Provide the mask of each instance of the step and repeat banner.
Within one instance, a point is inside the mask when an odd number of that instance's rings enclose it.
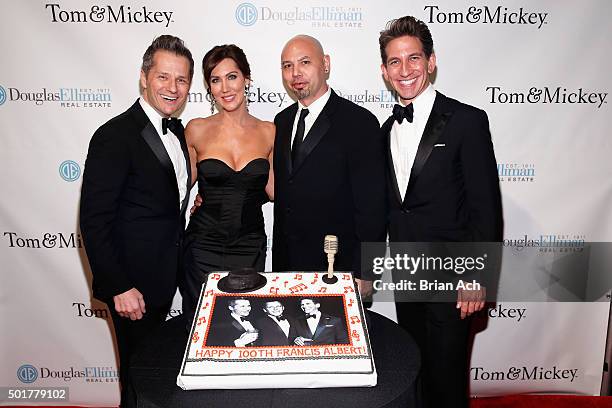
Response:
[[[34,0],[20,2],[1,1],[0,123],[2,127],[0,217],[2,352],[0,387],[68,387],[70,405],[111,406],[119,402],[117,368],[110,317],[104,305],[90,297],[91,276],[78,227],[78,211],[82,173],[89,141],[96,128],[131,105],[139,95],[138,79],[142,55],[155,36],[167,33],[183,38],[195,57],[196,71],[183,121],[210,113],[200,65],[204,53],[216,44],[234,43],[243,48],[250,62],[254,81],[249,97],[251,114],[267,120],[293,102],[281,83],[280,51],[291,36],[305,32],[318,38],[331,58],[330,84],[339,94],[371,110],[382,123],[390,113],[395,100],[381,77],[378,35],[389,19],[409,14],[425,21],[432,31],[438,66],[434,80],[436,90],[487,111],[498,164],[505,220],[505,246],[539,246],[560,256],[578,251],[588,242],[612,241],[612,148],[609,92],[612,88],[610,44],[612,5],[608,0],[575,2],[543,1],[366,0],[159,1],[130,1]],[[502,301],[482,312],[471,358],[471,393],[480,396],[535,392],[599,395],[610,307],[609,302],[573,303]],[[392,317],[392,303],[375,303],[374,308]],[[267,229],[271,238],[272,204],[265,205]],[[502,269],[502,280],[514,271]],[[171,315],[180,314],[180,307],[173,307]]]

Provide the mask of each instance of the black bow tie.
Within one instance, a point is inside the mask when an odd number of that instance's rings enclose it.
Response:
[[[281,316],[274,317],[276,318],[278,322],[285,321],[287,320],[285,316],[283,315],[279,315]]]
[[[316,314],[308,314],[306,315],[307,319],[314,318],[316,318]]]
[[[396,121],[401,124],[404,118],[412,124],[413,120],[414,109],[412,103],[404,107],[398,104],[395,104],[393,110],[393,116]]]
[[[243,317],[241,316],[239,317],[240,321],[244,322],[247,321],[248,323],[248,319],[247,317]]]
[[[167,130],[170,129],[170,131],[174,134],[178,136],[183,130],[184,129],[180,119],[176,118],[162,118],[162,132],[164,135],[167,134]]]

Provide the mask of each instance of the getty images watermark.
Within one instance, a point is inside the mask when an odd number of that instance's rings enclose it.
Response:
[[[372,263],[372,270],[375,275],[382,275],[386,270],[395,271],[402,274],[407,274],[412,277],[418,274],[423,275],[428,273],[437,275],[444,273],[451,277],[455,275],[462,275],[475,271],[480,272],[484,270],[486,266],[487,253],[477,257],[463,256],[454,257],[450,256],[427,256],[423,253],[417,256],[412,256],[406,253],[397,253],[392,256],[374,257]],[[481,290],[481,284],[474,279],[467,281],[460,279],[454,281],[426,278],[428,279],[401,279],[396,282],[383,282],[381,278],[373,281],[375,290],[432,291]]]
[[[458,243],[449,244],[435,243],[375,243],[362,245],[362,270],[372,271],[374,289],[377,295],[376,300],[405,302],[442,301],[457,301],[458,291],[482,291],[484,296],[486,286],[491,285],[489,277],[493,276],[493,266],[498,263],[496,255],[499,251],[500,244],[487,246]]]
[[[513,245],[511,240],[493,243],[367,243],[362,245],[362,271],[372,272],[375,301],[408,302],[452,302],[457,300],[459,291],[478,292],[489,302],[501,301],[508,302],[577,302],[610,301],[612,286],[612,245],[607,242],[582,242],[581,251],[564,251],[557,247],[555,251],[544,251],[538,246]]]

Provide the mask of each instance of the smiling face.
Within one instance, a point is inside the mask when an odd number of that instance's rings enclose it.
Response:
[[[232,58],[225,58],[216,65],[211,72],[209,88],[212,95],[215,99],[220,107],[227,111],[233,111],[241,106],[245,105],[246,100],[245,93],[245,88],[250,82],[243,74],[236,63]]]
[[[430,82],[429,75],[434,71],[436,63],[436,58],[434,53],[428,59],[425,55],[421,41],[417,38],[412,36],[402,36],[389,42],[385,48],[387,59],[385,63],[381,65],[382,72],[385,79],[398,94],[402,101],[406,104],[412,103],[412,101],[426,89]]]
[[[229,308],[232,312],[238,316],[244,317],[248,316],[251,310],[251,308],[250,301],[245,299],[238,299],[233,302],[233,305],[230,304]]]
[[[294,93],[297,98],[304,106],[308,106],[324,94],[328,88],[326,78],[330,68],[330,60],[329,56],[324,54],[322,49],[316,40],[305,36],[298,36],[288,42],[283,49],[281,56],[281,63],[282,75],[285,86]]]
[[[276,301],[271,301],[273,302],[266,302],[264,310],[268,315],[277,317],[282,315],[284,310],[284,308],[280,302]]]
[[[162,117],[168,117],[173,115],[184,106],[187,98],[190,85],[190,62],[186,57],[180,56],[168,51],[162,50],[157,50],[153,57],[153,64],[147,73],[141,71],[140,83],[143,90],[143,99],[159,113]]]

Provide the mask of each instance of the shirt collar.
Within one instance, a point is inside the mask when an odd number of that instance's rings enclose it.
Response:
[[[155,128],[157,132],[160,137],[163,135],[162,130],[162,116],[150,105],[143,99],[145,98],[140,97],[139,102],[141,106],[148,118]]]
[[[331,87],[328,86],[327,91],[323,95],[306,107],[298,99],[298,114],[301,109],[308,109],[310,117],[317,117],[323,109],[330,97],[331,93]]]
[[[242,321],[242,316],[240,316],[232,312],[231,315],[235,320],[241,323]],[[245,316],[244,319],[247,320],[248,320],[248,316]]]
[[[433,84],[429,84],[427,88],[419,95],[414,99],[412,103],[414,111],[414,116],[420,119],[428,119],[432,109],[436,96],[436,92]],[[400,98],[399,100],[400,105],[406,106]]]

